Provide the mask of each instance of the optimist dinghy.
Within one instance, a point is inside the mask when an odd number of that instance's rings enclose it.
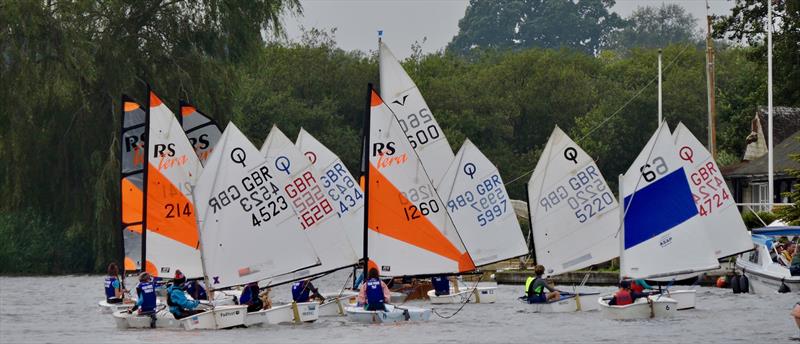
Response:
[[[704,223],[695,204],[683,162],[679,158],[665,121],[659,127],[626,173],[619,178],[620,196],[623,201],[620,266],[620,275],[636,279],[652,279],[698,273],[718,268],[719,264],[704,229]],[[604,316],[614,319],[627,319],[666,316],[678,308],[678,300],[667,298],[675,304],[661,302],[666,296],[660,295],[638,300],[632,305],[609,306],[607,300],[599,299]],[[695,293],[687,292],[677,296],[690,300]],[[651,308],[646,313],[643,308]]]
[[[458,281],[459,285],[460,285],[458,289],[451,287],[449,295],[436,295],[435,290],[428,291],[427,294],[432,304],[459,304],[468,302],[477,303],[495,303],[497,286],[496,282],[481,282],[473,286],[468,286]]]
[[[550,276],[572,272],[619,257],[620,243],[617,233],[619,228],[619,205],[594,160],[556,125],[527,184],[528,209],[533,243],[533,254],[537,262],[545,267],[545,275]],[[593,293],[579,293],[577,298],[565,292],[561,300],[548,304],[531,304],[537,312],[584,311],[597,309],[595,300],[585,299]]]

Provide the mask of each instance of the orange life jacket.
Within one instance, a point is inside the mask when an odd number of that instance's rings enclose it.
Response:
[[[616,292],[615,296],[616,300],[616,305],[621,306],[627,305],[633,303],[633,300],[630,292],[626,290],[623,289]]]
[[[631,282],[631,290],[636,293],[641,293],[644,291],[644,287],[642,286],[634,280],[632,281]]]

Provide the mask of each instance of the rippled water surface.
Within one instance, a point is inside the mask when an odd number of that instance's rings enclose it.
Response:
[[[498,302],[494,304],[467,304],[460,313],[447,320],[434,315],[427,323],[406,323],[391,325],[370,325],[350,323],[344,318],[322,318],[314,324],[273,326],[258,328],[190,332],[173,330],[117,330],[110,314],[100,314],[97,303],[102,296],[102,276],[62,276],[58,277],[0,277],[0,343],[30,342],[105,343],[207,343],[225,342],[248,343],[262,342],[305,343],[397,342],[412,343],[454,342],[469,343],[492,343],[497,342],[532,343],[612,342],[617,343],[780,343],[791,341],[800,334],[789,313],[794,303],[800,301],[799,294],[735,295],[726,289],[698,288],[697,309],[679,312],[673,319],[641,321],[615,321],[603,319],[598,311],[563,314],[532,314],[529,307],[516,301],[521,286],[500,285],[498,292]],[[325,292],[338,291],[349,274],[341,272],[315,282]],[[289,301],[290,290],[285,286],[273,289],[274,301]],[[437,313],[449,316],[459,305],[435,306]],[[585,288],[609,293],[614,288]],[[423,306],[423,302],[408,302],[412,305]]]

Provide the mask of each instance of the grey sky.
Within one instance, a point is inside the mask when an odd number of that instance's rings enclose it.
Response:
[[[443,49],[458,31],[458,22],[463,16],[469,0],[301,0],[305,15],[297,18],[285,18],[284,22],[290,39],[298,39],[301,34],[300,27],[326,29],[337,28],[335,36],[338,46],[346,50],[359,50],[367,52],[377,48],[377,30],[384,30],[384,38],[398,58],[407,58],[411,53],[411,45],[416,41],[422,42],[423,38],[428,38],[423,47],[425,53]],[[704,0],[618,0],[612,9],[625,18],[638,6],[658,6],[662,3],[675,3],[681,5],[698,19],[698,24],[703,24],[706,12]],[[711,14],[727,14],[735,3],[729,0],[710,0]]]

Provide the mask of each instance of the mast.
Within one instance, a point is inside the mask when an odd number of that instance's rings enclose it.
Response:
[[[525,187],[525,193],[526,205],[528,212],[529,235],[530,249],[530,255],[533,261],[533,266],[537,265],[536,253],[535,248],[533,233],[532,218],[532,214],[529,195],[528,185],[526,182]]]
[[[772,86],[773,82],[772,67],[772,0],[767,0],[768,4],[767,43],[768,75],[768,105],[767,103],[768,111],[768,184],[769,208],[771,211],[774,201],[774,176],[773,143],[773,93]]]
[[[364,177],[364,195],[365,199],[364,204],[363,243],[363,260],[364,268],[363,268],[365,279],[366,279],[369,268],[368,247],[369,217],[369,213],[370,163],[370,124],[371,100],[373,89],[373,85],[369,82],[367,89],[365,102],[363,142],[363,163],[362,167],[363,169],[362,173]]]
[[[151,95],[152,91],[149,83],[146,83],[147,93],[146,99],[144,137],[145,141],[143,148],[143,197],[142,220],[142,236],[141,271],[147,272],[146,246],[147,246],[147,209],[148,189],[149,151],[151,110],[150,112],[151,102]]]
[[[709,6],[706,0],[707,18],[706,57],[707,91],[708,99],[708,149],[715,161],[717,157],[716,144],[716,130],[715,126],[716,118],[715,89],[715,60],[712,36],[711,17],[708,13]]]
[[[658,51],[658,126],[660,126],[662,121],[662,51],[660,48]]]

